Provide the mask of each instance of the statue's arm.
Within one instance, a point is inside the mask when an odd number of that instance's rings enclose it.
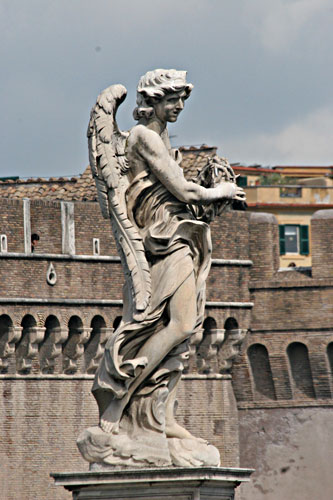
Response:
[[[182,170],[179,166],[170,156],[160,136],[155,132],[141,125],[137,125],[132,131],[128,139],[128,147],[143,159],[147,164],[149,168],[160,181],[175,197],[184,202],[190,204],[205,204],[217,201],[223,198],[232,199],[237,196],[239,189],[234,183],[228,182],[223,182],[215,188],[206,188],[195,183],[186,180]]]

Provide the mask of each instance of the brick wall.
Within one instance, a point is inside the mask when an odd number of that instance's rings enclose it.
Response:
[[[324,278],[328,277],[333,279],[333,240],[332,236],[333,232],[333,210],[321,210],[314,213],[311,220],[312,242],[312,267],[313,277]]]
[[[259,407],[263,394],[257,391],[255,380],[255,363],[251,365],[251,356],[253,356],[253,346],[257,346],[258,357],[263,345],[266,350],[277,401],[296,400],[303,397],[312,399],[314,404],[320,400],[328,398],[332,401],[332,373],[329,358],[329,347],[333,340],[333,275],[331,269],[333,233],[332,229],[333,210],[322,210],[315,213],[312,218],[312,231],[313,264],[312,273],[304,274],[302,270],[292,269],[281,273],[274,265],[274,256],[270,261],[266,255],[276,255],[277,233],[274,237],[276,222],[274,216],[263,214],[251,214],[250,223],[250,239],[251,257],[254,263],[249,281],[250,297],[254,305],[251,320],[250,333],[243,345],[241,354],[234,364],[234,376],[233,381],[237,399],[242,402],[249,401]],[[309,357],[309,390],[302,395],[295,379],[293,363],[288,352],[297,343],[305,346]],[[296,371],[301,372],[307,362],[306,357],[297,364]],[[262,378],[267,375],[262,364]],[[304,373],[300,378],[306,379]]]
[[[31,227],[31,234],[37,233],[40,238],[35,250],[36,253],[62,253],[61,218],[60,203],[43,201],[44,200],[35,200],[30,205]]]
[[[82,203],[76,202],[74,214],[75,224],[76,254],[93,255],[93,238],[98,238],[100,241],[100,255],[117,255],[117,252],[114,239],[112,233],[110,220],[104,219],[101,214],[98,204],[93,202],[86,202]]]
[[[213,259],[229,259],[213,263],[207,285],[207,299],[214,303],[207,306],[206,316],[211,318],[200,343],[192,347],[191,369],[186,374],[179,392],[179,418],[194,434],[208,439],[219,447],[224,465],[238,465],[238,421],[236,404],[230,381],[230,368],[225,369],[224,349],[228,348],[236,356],[240,345],[227,345],[227,325],[233,324],[236,332],[251,329],[232,367],[233,388],[241,415],[241,466],[249,466],[258,452],[254,440],[262,425],[255,412],[263,411],[275,418],[280,410],[290,415],[292,426],[300,413],[291,409],[314,408],[328,415],[332,408],[333,380],[332,376],[333,342],[333,278],[331,269],[332,211],[314,214],[312,224],[313,274],[295,269],[285,272],[278,271],[278,225],[272,215],[235,212],[226,213],[212,224]],[[54,489],[48,475],[50,471],[88,470],[75,448],[75,440],[80,430],[96,422],[97,408],[90,394],[91,377],[98,363],[97,348],[121,312],[121,305],[103,304],[103,300],[121,300],[123,275],[120,263],[116,261],[86,259],[77,256],[92,256],[92,238],[99,238],[102,257],[117,255],[109,222],[101,217],[97,203],[75,203],[74,210],[76,256],[48,257],[41,253],[62,253],[61,207],[60,203],[31,201],[31,231],[41,234],[37,255],[16,257],[0,256],[0,279],[2,286],[0,297],[0,382],[5,400],[3,407],[2,462],[6,464],[1,473],[2,489],[9,500],[20,495],[20,499],[69,498],[60,488]],[[2,232],[8,235],[8,252],[24,252],[23,206],[20,201],[0,200]],[[27,303],[23,300],[6,304],[5,299],[59,299],[59,303]],[[46,282],[47,269],[51,262],[57,274],[57,282],[53,287]],[[57,357],[52,361],[49,349],[58,338]],[[74,302],[83,299],[100,302],[82,304]],[[260,487],[260,474],[267,474],[263,468],[255,480]],[[247,446],[252,446],[253,454],[242,452]],[[61,304],[64,299],[75,301],[70,305]],[[286,453],[293,444],[285,441]]]
[[[1,498],[8,500],[43,500],[47,499],[58,500],[70,500],[71,494],[62,488],[53,486],[54,481],[49,476],[50,472],[75,472],[88,470],[88,463],[83,460],[76,446],[76,438],[86,428],[97,424],[98,418],[97,406],[90,392],[92,380],[60,380],[0,380],[3,402],[0,410],[1,426],[1,438],[0,457],[2,465],[0,475]],[[235,403],[229,383],[225,388],[221,381],[207,380],[183,380],[179,392],[178,420],[197,436],[207,439],[220,449],[224,465],[236,465],[238,458],[238,422]],[[225,446],[224,435],[230,435],[234,437]],[[210,418],[207,418],[208,405]]]
[[[119,264],[111,262],[82,262],[66,260],[53,261],[49,259],[7,259],[3,259],[0,268],[0,278],[2,285],[6,287],[6,297],[22,297],[60,299],[80,298],[85,299],[122,299],[123,274]],[[53,265],[58,279],[54,286],[49,285],[46,280],[47,272],[51,262]]]
[[[249,213],[230,211],[222,214],[222,216],[215,219],[210,226],[211,228],[213,251],[212,258],[237,259],[249,259],[249,247],[248,243],[249,237]]]
[[[278,225],[277,220],[274,215],[263,213],[251,213],[250,218],[250,229],[249,240],[250,254],[254,264],[252,269],[251,278],[255,280],[260,279],[260,281],[270,279],[278,269],[279,265],[278,231]]]
[[[94,425],[97,419],[97,407],[90,393],[91,381],[77,380],[72,381],[52,380],[9,380],[0,380],[3,399],[1,407],[1,474],[0,478],[1,498],[8,500],[45,500],[46,498],[54,500],[63,500],[72,498],[70,494],[61,488],[53,486],[53,481],[49,476],[49,472],[88,470],[87,465],[78,452],[75,441],[79,433],[87,426]]]
[[[4,234],[7,236],[8,250],[10,252],[24,252],[24,234],[23,211],[23,202],[16,200],[8,200],[0,198],[0,211],[1,215],[0,220],[0,234]]]
[[[6,292],[0,296],[0,349],[4,356],[0,365],[0,380],[4,398],[2,463],[7,463],[0,476],[7,500],[16,499],[19,491],[20,500],[52,498],[63,499],[70,497],[62,489],[53,487],[48,472],[66,470],[87,470],[88,466],[81,458],[74,442],[81,430],[97,423],[97,407],[90,393],[91,379],[98,363],[100,351],[112,329],[115,319],[121,315],[121,306],[103,304],[102,300],[118,300],[122,298],[123,273],[120,262],[103,260],[104,256],[117,256],[109,220],[103,220],[97,203],[74,203],[75,255],[59,257],[62,251],[61,204],[57,202],[30,201],[31,231],[40,234],[40,242],[33,255],[3,256],[0,260],[0,279]],[[207,291],[209,301],[232,303],[210,306],[206,314],[212,319],[215,330],[211,332],[207,326],[201,342],[193,347],[191,363],[179,391],[178,419],[195,435],[205,438],[219,447],[224,466],[237,466],[239,462],[238,423],[236,403],[231,384],[230,375],[222,370],[223,355],[221,350],[224,328],[228,322],[246,330],[250,324],[251,306],[239,307],[235,304],[249,301],[248,281],[250,272],[248,239],[249,221],[246,213],[227,213],[225,218],[215,221],[213,227],[214,259],[247,259],[247,263],[213,263]],[[12,232],[16,236],[9,251],[24,253],[23,208],[21,201],[13,204],[20,217],[16,216]],[[92,238],[99,238],[101,258],[84,258],[93,254]],[[51,263],[58,277],[54,286],[47,284],[46,276]],[[13,203],[5,201],[3,215],[11,212]],[[78,300],[100,301],[99,305],[74,303]],[[1,303],[1,298],[18,299],[17,303]],[[45,303],[25,303],[24,299],[33,300],[47,299]],[[62,299],[75,301],[70,305],[61,304]],[[54,259],[44,253],[59,254]],[[242,229],[234,231],[235,223]],[[25,473],[17,474],[18,468]]]
[[[253,214],[250,220],[250,256],[254,263],[249,282],[250,296],[254,306],[252,313],[250,332],[242,346],[240,354],[233,365],[233,386],[238,403],[240,430],[240,464],[245,467],[254,467],[256,471],[250,483],[241,487],[237,494],[237,500],[278,500],[288,498],[299,500],[306,498],[329,498],[331,489],[328,468],[333,458],[329,444],[332,433],[333,393],[333,274],[332,269],[333,231],[333,210],[323,210],[313,214],[311,226],[313,258],[312,270],[291,269],[281,273],[275,264],[278,243],[277,226],[272,216]]]
[[[235,266],[219,266],[213,265],[210,271],[207,281],[207,300],[212,301],[241,301],[246,302],[250,300],[250,296],[248,284],[250,271],[249,267]]]

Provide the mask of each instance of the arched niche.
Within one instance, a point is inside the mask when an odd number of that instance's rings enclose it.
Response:
[[[46,318],[45,325],[45,334],[44,339],[39,348],[40,368],[41,372],[47,374],[52,374],[62,369],[58,366],[56,371],[57,360],[61,353],[61,332],[60,323],[58,319],[55,315],[51,315]]]
[[[203,328],[205,332],[209,332],[217,329],[217,324],[215,318],[209,316],[204,320],[203,324]]]
[[[0,336],[3,336],[3,334],[8,332],[8,331],[13,325],[12,319],[7,314],[4,314],[0,315]]]
[[[292,384],[293,394],[295,399],[315,398],[312,374],[307,348],[303,343],[295,342],[288,345],[287,352],[289,362],[292,379]]]
[[[109,335],[113,329],[107,328],[105,319],[101,315],[97,315],[93,317],[90,325],[91,329],[90,337],[88,341],[85,345],[84,356],[84,371],[87,373],[95,373],[99,362],[102,356],[104,351],[104,347]]]
[[[218,352],[224,338],[224,330],[218,329],[217,327],[217,323],[214,317],[208,316],[204,321],[202,327],[203,328],[202,335],[198,335],[197,340],[198,340],[197,351],[197,364],[198,372],[204,374],[218,373]],[[190,344],[197,346],[192,342],[196,340],[195,336],[190,339]]]
[[[58,319],[55,315],[52,315],[48,316],[45,322],[46,332],[46,337],[55,329],[60,328],[60,323]]]
[[[12,319],[6,314],[2,314],[0,317],[0,373],[7,373],[9,368],[10,359],[12,355],[15,351],[15,343],[17,339],[13,333],[14,329]]]
[[[330,367],[331,374],[332,380],[333,378],[333,342],[332,342],[328,344],[327,349],[327,354]]]
[[[237,320],[233,317],[228,317],[224,324],[224,339],[219,351],[219,369],[220,373],[225,374],[231,374],[234,360],[240,352],[241,346],[246,335],[247,330],[239,328]]]
[[[69,336],[70,336],[76,333],[81,333],[83,327],[83,323],[81,318],[79,316],[75,315],[71,316],[68,322]]]
[[[228,317],[224,324],[224,340],[221,349],[228,344],[228,340],[229,340],[231,334],[238,330],[238,323],[236,319],[232,317]]]
[[[37,357],[38,350],[32,345],[34,338],[33,333],[37,326],[37,322],[33,316],[28,314],[23,317],[21,322],[22,332],[21,338],[16,345],[15,354],[16,360],[16,364],[17,372],[23,374],[27,374],[31,372],[32,368],[32,360]],[[38,363],[34,362],[34,367],[38,370]]]
[[[254,384],[254,397],[260,399],[265,399],[276,400],[276,396],[268,352],[264,345],[257,343],[251,345],[248,349],[247,353]]]
[[[80,365],[80,361],[83,355],[84,351],[84,345],[88,339],[90,335],[84,336],[85,331],[82,320],[79,316],[73,315],[68,322],[68,337],[63,346],[63,369],[64,373],[70,375],[78,372]]]
[[[102,316],[98,315],[97,315],[95,316],[94,316],[91,322],[92,334],[98,331],[102,328],[106,327],[106,323],[104,318]]]
[[[21,326],[22,326],[24,331],[37,325],[37,323],[35,319],[32,315],[28,314],[24,316],[21,322]]]
[[[231,330],[238,329],[238,323],[236,319],[232,317],[230,317],[225,321],[224,328],[228,333]]]

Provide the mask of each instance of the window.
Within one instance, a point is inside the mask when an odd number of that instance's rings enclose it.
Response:
[[[248,185],[248,181],[247,176],[244,176],[240,175],[237,179],[237,185],[241,187],[246,187]]]
[[[299,238],[299,230],[298,226],[294,225],[286,225],[285,228],[285,249],[286,253],[299,253],[298,250],[299,246],[298,242]]]
[[[302,197],[302,188],[297,186],[288,186],[286,187],[281,187],[280,190],[280,197],[289,197],[293,198]]]
[[[248,350],[248,358],[250,363],[254,384],[256,395],[259,398],[265,398],[269,399],[276,400],[275,388],[272,374],[268,352],[266,347],[260,344],[252,344]]]
[[[331,375],[333,378],[333,342],[331,342],[327,347],[327,354],[329,361],[331,371]]]
[[[288,254],[292,254],[309,255],[309,235],[308,226],[304,225],[293,225],[279,225],[280,247],[280,255]]]
[[[99,255],[100,253],[100,242],[98,238],[93,238],[93,255]]]
[[[7,236],[3,234],[0,237],[0,252],[2,253],[6,253],[7,251]]]
[[[307,347],[303,343],[297,342],[292,342],[287,349],[292,378],[293,394],[295,399],[303,399],[304,397],[315,398],[315,394],[311,368]]]
[[[39,239],[40,241],[40,237],[37,233],[33,233],[31,236],[31,252],[33,253],[38,245]]]

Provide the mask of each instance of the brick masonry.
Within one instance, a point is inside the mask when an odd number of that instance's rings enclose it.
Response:
[[[257,468],[251,484],[242,486],[237,495],[237,500],[278,500],[288,498],[299,500],[306,498],[329,498],[331,489],[327,464],[333,463],[330,442],[332,438],[333,384],[333,304],[332,230],[333,210],[321,210],[313,215],[311,223],[313,265],[311,270],[296,269],[280,272],[276,264],[278,257],[278,242],[276,221],[252,213],[250,220],[254,228],[250,235],[251,256],[254,263],[249,283],[250,297],[254,304],[251,321],[250,331],[233,366],[233,386],[238,403],[240,432],[240,460],[242,465]]]
[[[75,202],[74,213],[75,237],[75,256],[62,255],[61,203],[38,200],[30,202],[31,230],[41,236],[34,255],[24,255],[23,201],[1,199],[1,234],[7,234],[8,252],[21,255],[0,254],[0,383],[3,391],[1,448],[3,468],[0,474],[0,490],[6,492],[6,499],[69,499],[61,489],[54,488],[48,476],[50,471],[88,470],[76,449],[75,440],[80,430],[97,422],[97,407],[90,393],[91,381],[107,337],[121,312],[123,274],[116,252],[109,221],[103,219],[95,202]],[[278,270],[278,236],[276,219],[269,214],[227,213],[212,223],[213,259],[229,259],[228,263],[214,261],[208,281],[207,300],[214,303],[207,306],[204,339],[201,343],[192,346],[190,364],[179,391],[178,417],[192,432],[219,446],[224,466],[237,466],[241,457],[241,467],[258,464],[258,449],[254,443],[261,422],[257,417],[259,410],[278,418],[290,410],[291,419],[304,408],[313,409],[324,421],[332,411],[333,323],[333,272],[330,259],[326,254],[332,247],[332,211],[319,211],[313,217],[312,232],[313,264],[312,275],[295,269],[283,273]],[[227,346],[230,324],[236,329],[250,330],[232,367],[232,386],[229,369],[223,368],[223,349]],[[58,276],[53,287],[45,280],[51,262]],[[93,238],[99,238],[101,257],[93,257]],[[254,493],[244,486],[241,498],[255,499]],[[267,471],[260,467],[254,481],[260,486],[261,475]],[[278,499],[278,486],[267,499]],[[287,449],[291,442],[281,438]],[[242,439],[239,446],[238,428]],[[271,466],[266,453],[267,467]]]

